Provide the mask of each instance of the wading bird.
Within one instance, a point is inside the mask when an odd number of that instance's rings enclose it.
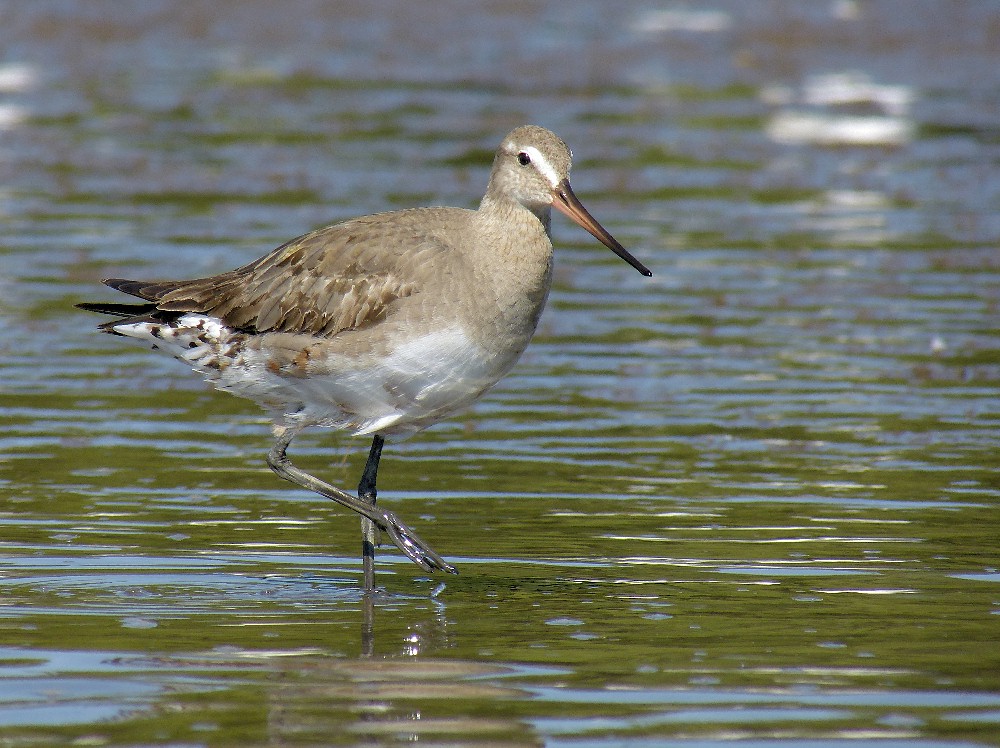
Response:
[[[364,590],[373,591],[376,530],[382,530],[408,558],[426,570],[456,571],[393,512],[376,506],[376,477],[385,438],[408,437],[477,400],[515,365],[535,330],[552,282],[551,207],[563,212],[646,277],[652,275],[589,214],[570,187],[571,151],[554,133],[537,126],[520,126],[506,136],[497,150],[485,195],[477,210],[437,207],[377,213],[322,228],[291,240],[248,265],[204,279],[144,281],[109,279],[104,284],[142,300],[137,303],[92,302],[78,307],[119,317],[100,326],[104,332],[139,339],[189,365],[217,388],[254,401],[272,413],[275,441],[266,458],[277,475],[362,514]],[[374,437],[356,497],[297,468],[285,454],[293,438],[307,426],[326,426]]]

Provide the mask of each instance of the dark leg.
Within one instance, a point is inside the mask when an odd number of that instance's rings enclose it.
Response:
[[[373,439],[367,462],[358,489],[358,498],[375,508],[377,496],[376,484],[378,467],[381,453],[384,443],[384,439],[376,434]],[[361,518],[363,540],[362,549],[364,590],[367,595],[374,591],[374,558],[376,543],[376,529],[374,523],[368,517]]]
[[[280,477],[332,500],[372,521],[376,527],[387,533],[392,542],[412,561],[427,571],[441,570],[456,574],[455,569],[425,543],[391,511],[379,509],[368,503],[303,471],[292,464],[286,454],[287,448],[298,430],[285,428],[279,431],[275,442],[267,456],[268,465]]]

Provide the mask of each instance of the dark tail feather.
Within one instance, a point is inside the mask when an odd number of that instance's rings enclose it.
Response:
[[[163,322],[177,316],[174,312],[158,310],[158,300],[164,295],[177,287],[179,282],[171,281],[143,282],[117,278],[103,280],[105,285],[144,300],[147,303],[86,302],[75,304],[77,308],[87,311],[112,315],[118,318],[125,318],[124,322],[132,323],[147,322]],[[101,331],[119,335],[114,327],[123,323],[122,319],[116,319],[97,326]]]
[[[114,315],[120,317],[143,316],[153,312],[156,308],[156,304],[152,303],[142,304],[131,304],[108,302],[85,302],[74,305],[78,308],[87,311]]]
[[[155,321],[152,315],[156,310],[156,304],[152,303],[144,304],[128,304],[108,302],[86,302],[75,304],[77,308],[87,311],[114,315],[119,318],[128,318],[128,322]],[[116,319],[97,326],[99,330],[112,334],[119,334],[113,327],[122,323],[122,319]]]
[[[102,280],[104,284],[118,291],[149,301],[158,301],[166,294],[187,283],[183,281],[138,281],[116,278]]]

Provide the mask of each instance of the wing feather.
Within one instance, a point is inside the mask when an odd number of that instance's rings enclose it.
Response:
[[[210,277],[183,281],[138,281],[110,278],[105,284],[156,305],[152,315],[176,316],[189,311],[217,316],[233,328],[253,332],[291,332],[330,337],[346,329],[358,329],[376,323],[391,314],[398,301],[419,292],[426,279],[441,271],[438,261],[451,250],[451,244],[421,229],[420,212],[433,211],[437,220],[464,222],[469,211],[454,209],[420,209],[389,214],[379,214],[319,229],[287,242],[261,258],[238,269]]]

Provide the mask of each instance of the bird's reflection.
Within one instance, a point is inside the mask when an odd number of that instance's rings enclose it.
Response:
[[[414,742],[437,738],[450,739],[457,735],[488,740],[500,735],[523,737],[522,744],[538,744],[532,726],[511,715],[499,717],[486,707],[526,697],[521,690],[504,682],[493,682],[510,676],[512,666],[486,661],[452,659],[442,652],[455,644],[446,619],[442,584],[430,594],[410,595],[381,591],[361,597],[359,658],[321,655],[302,658],[272,658],[267,661],[278,676],[268,681],[268,734],[272,744],[282,744],[310,733],[318,736],[349,735],[364,743],[383,744],[384,740]],[[455,714],[456,703],[468,704],[466,712]]]
[[[375,645],[374,622],[375,616],[375,593],[367,592],[363,595],[362,602],[361,657],[371,657],[374,655]]]
[[[445,614],[446,606],[440,595],[447,585],[441,583],[430,593],[429,600],[432,614],[431,618],[415,619],[407,626],[407,630],[402,640],[389,641],[385,645],[387,650],[382,653],[385,657],[406,656],[415,656],[447,646],[447,619]],[[380,604],[398,605],[400,599],[378,590],[362,595],[362,608],[360,642],[360,657],[371,658],[376,655],[376,612]]]

